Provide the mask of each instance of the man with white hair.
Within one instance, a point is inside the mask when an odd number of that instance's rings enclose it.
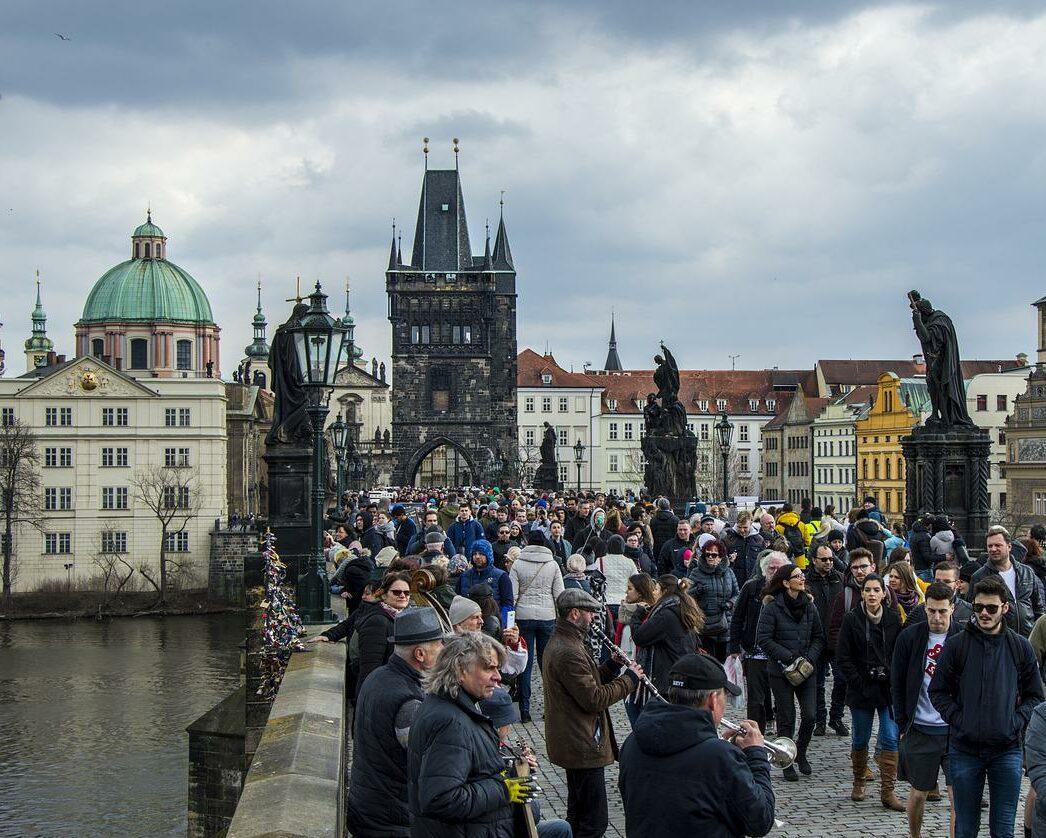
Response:
[[[539,789],[528,779],[507,777],[499,750],[497,733],[490,719],[479,710],[478,702],[489,699],[501,682],[500,668],[505,658],[504,646],[480,632],[468,632],[448,639],[436,665],[424,678],[426,696],[412,724],[408,746],[408,803],[413,820],[412,835],[457,835],[465,824],[483,824],[482,835],[513,835],[513,803],[527,803]]]

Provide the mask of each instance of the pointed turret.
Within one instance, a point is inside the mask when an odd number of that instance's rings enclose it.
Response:
[[[253,362],[266,363],[269,355],[269,346],[266,339],[267,322],[262,310],[261,297],[261,284],[260,279],[257,284],[257,304],[256,313],[252,320],[254,334],[252,343],[245,348],[245,355]]]
[[[604,371],[622,371],[623,369],[617,350],[614,315],[612,311],[612,319],[608,353],[604,366]]]
[[[48,355],[54,348],[53,342],[46,335],[46,323],[47,317],[42,305],[40,276],[37,270],[36,275],[36,304],[31,316],[32,324],[32,334],[24,343],[27,362],[27,371],[47,365]]]
[[[492,267],[492,259],[490,238],[489,223],[486,225],[485,248],[482,265],[483,271],[490,271]]]
[[[493,255],[493,268],[496,270],[503,270],[514,271],[514,267],[502,210],[494,246]]]
[[[396,237],[396,230],[395,221],[393,221],[392,240],[389,259],[388,270],[394,270],[398,268],[400,263],[399,262]]]
[[[416,270],[435,273],[467,271],[473,268],[472,255],[458,170],[429,170],[425,172],[416,228],[411,265]]]

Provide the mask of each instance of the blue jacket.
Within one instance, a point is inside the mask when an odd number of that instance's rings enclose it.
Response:
[[[1043,686],[1034,651],[1026,638],[1008,629],[996,635],[986,634],[972,621],[963,631],[948,639],[940,656],[929,689],[930,701],[951,728],[951,744],[959,750],[974,753],[998,753],[1017,747],[1035,707],[1044,700]]]
[[[619,786],[624,808],[627,834],[649,838],[674,838],[690,834],[713,838],[732,836],[765,836],[774,824],[775,800],[766,750],[758,748],[741,749],[719,738],[709,711],[657,701],[647,702],[632,732],[621,748]],[[687,779],[683,782],[666,782],[670,777]]]
[[[502,612],[513,607],[513,591],[509,574],[503,570],[497,568],[488,562],[487,566],[481,569],[473,567],[461,574],[457,582],[457,593],[467,597],[473,586],[483,583],[488,584]]]
[[[395,544],[398,553],[402,556],[406,556],[410,555],[408,549],[413,539],[417,536],[418,530],[416,523],[408,516],[401,523],[397,525],[395,539]]]
[[[478,539],[484,539],[485,535],[482,525],[476,519],[469,519],[466,523],[456,519],[447,530],[447,536],[453,545],[455,552],[466,556],[466,558],[471,558],[472,543]]]

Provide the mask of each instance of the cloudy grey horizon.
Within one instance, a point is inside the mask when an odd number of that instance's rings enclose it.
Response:
[[[965,357],[1005,359],[1036,350],[1032,301],[1042,296],[1046,112],[1035,104],[1046,89],[1046,12],[1037,3],[679,3],[571,2],[421,4],[186,2],[163,7],[14,0],[0,12],[0,319],[9,375],[21,374],[39,268],[50,335],[58,352],[73,354],[73,329],[94,280],[129,256],[131,230],[144,220],[146,205],[169,238],[169,258],[201,282],[222,332],[222,370],[229,377],[251,337],[255,282],[260,276],[270,335],[287,314],[297,275],[305,288],[319,279],[340,312],[346,276],[351,278],[357,342],[366,356],[387,360],[391,346],[384,277],[394,216],[410,253],[423,169],[421,137],[431,137],[430,168],[452,168],[451,137],[461,139],[460,167],[473,252],[482,253],[485,220],[496,226],[501,193],[518,278],[519,348],[550,349],[563,366],[603,365],[612,309],[624,366],[647,369],[662,338],[686,368],[768,368],[809,368],[817,358],[907,358],[918,351],[904,295],[914,287],[953,316]]]

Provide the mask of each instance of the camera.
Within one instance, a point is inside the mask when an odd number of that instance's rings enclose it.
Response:
[[[873,666],[868,669],[867,673],[870,681],[877,683],[883,683],[889,681],[889,671],[883,666]]]

